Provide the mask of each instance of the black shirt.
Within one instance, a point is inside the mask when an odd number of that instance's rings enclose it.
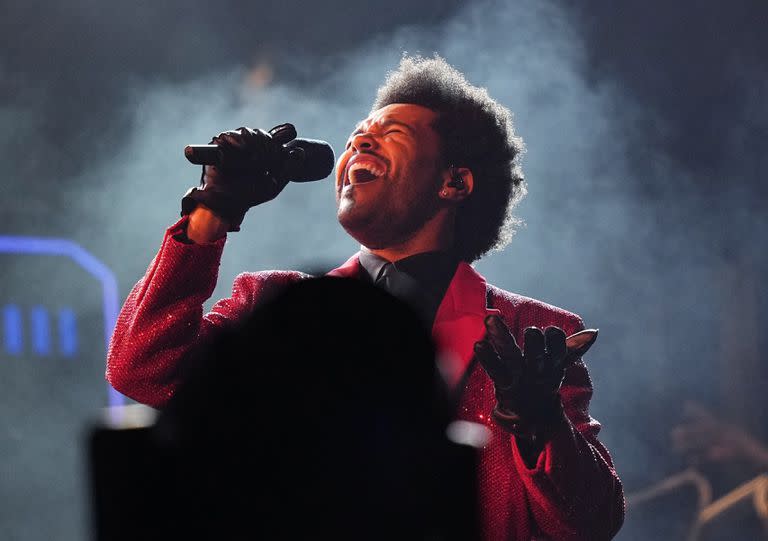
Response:
[[[388,265],[392,268],[397,279],[403,287],[389,291],[394,295],[409,303],[424,319],[431,328],[438,308],[455,273],[460,260],[456,255],[450,252],[440,251],[424,252],[404,258],[392,263],[366,250],[361,250],[359,260],[362,269],[361,278],[370,283],[380,283]]]

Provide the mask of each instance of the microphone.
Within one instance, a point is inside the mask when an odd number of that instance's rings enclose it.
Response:
[[[286,150],[276,164],[265,164],[265,169],[272,170],[276,177],[294,182],[306,182],[324,179],[329,176],[333,169],[335,158],[333,150],[327,142],[320,140],[296,138],[282,146]],[[200,165],[220,165],[224,157],[219,145],[209,144],[207,145],[187,145],[184,150],[185,157],[193,164]]]

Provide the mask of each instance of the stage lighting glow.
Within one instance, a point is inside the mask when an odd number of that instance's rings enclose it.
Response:
[[[100,282],[102,289],[103,335],[107,348],[116,321],[119,308],[117,284],[114,274],[106,265],[76,243],[67,239],[12,236],[0,236],[0,253],[62,256],[69,258]],[[20,308],[14,305],[6,305],[3,310],[3,326],[5,339],[5,350],[12,354],[20,354],[24,349],[22,314]],[[50,322],[47,310],[42,306],[33,307],[30,315],[31,347],[36,354],[44,355],[50,352]],[[60,311],[58,325],[60,345],[62,352],[68,355],[74,354],[77,346],[75,313],[66,308]],[[124,403],[124,397],[108,385],[109,406],[118,406]]]

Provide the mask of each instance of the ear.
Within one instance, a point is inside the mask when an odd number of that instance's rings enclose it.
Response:
[[[442,177],[442,183],[439,192],[440,199],[447,201],[459,202],[465,199],[472,193],[474,186],[474,180],[473,175],[470,169],[462,167],[454,167],[452,166],[443,170]]]

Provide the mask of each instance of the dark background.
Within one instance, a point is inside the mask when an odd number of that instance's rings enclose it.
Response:
[[[184,144],[206,142],[214,133],[242,125],[266,127],[291,120],[303,136],[327,139],[338,150],[356,122],[368,113],[375,90],[403,52],[441,55],[515,112],[516,126],[528,148],[523,164],[530,192],[517,211],[526,223],[506,251],[488,256],[476,266],[493,284],[573,310],[602,332],[588,360],[596,388],[591,413],[603,423],[602,439],[610,448],[629,493],[649,485],[686,466],[669,446],[668,431],[680,418],[683,401],[694,399],[765,440],[765,324],[766,164],[768,77],[768,4],[763,2],[557,1],[287,2],[201,1],[116,4],[83,0],[72,2],[3,2],[0,26],[0,156],[3,166],[0,234],[72,239],[115,271],[123,299],[154,255],[165,228],[177,219],[180,195],[197,181],[199,171],[182,158]],[[11,505],[0,510],[3,539],[46,539],[58,528],[58,539],[83,539],[85,513],[77,457],[81,426],[107,401],[101,378],[104,349],[100,336],[100,300],[87,276],[57,262],[3,256],[3,304],[56,304],[73,291],[88,291],[72,300],[84,324],[81,355],[65,377],[52,358],[42,370],[35,355],[0,352],[0,392],[14,401],[0,413],[0,449],[13,450],[13,460],[0,481],[2,501],[14,499],[39,508],[51,525],[44,528]],[[237,272],[270,268],[331,269],[357,248],[335,222],[331,182],[289,186],[277,200],[250,213],[241,232],[228,240],[215,299],[226,295]],[[52,503],[44,498],[46,475],[63,495]],[[60,460],[42,461],[38,448],[65,449]],[[645,525],[629,522],[619,539],[633,539]],[[748,477],[729,471],[725,489]],[[51,426],[51,410],[66,419]]]

